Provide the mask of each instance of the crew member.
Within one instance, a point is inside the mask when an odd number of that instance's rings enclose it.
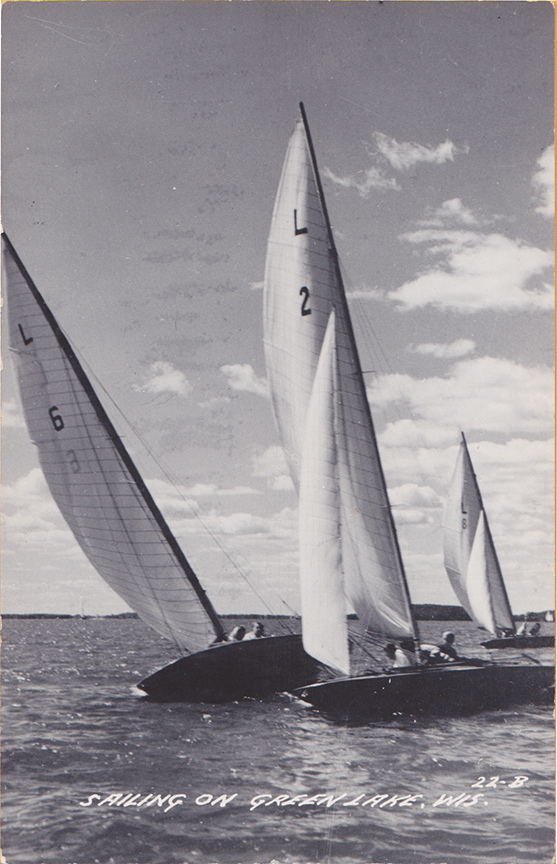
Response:
[[[455,647],[454,646],[455,638],[455,634],[451,631],[446,631],[442,634],[443,642],[438,645],[439,650],[444,654],[453,659],[457,659],[458,655]]]
[[[390,665],[394,668],[408,668],[415,664],[413,664],[408,657],[406,652],[397,647],[394,643],[389,643],[385,646],[384,650],[387,656],[390,661]]]
[[[255,622],[255,623],[251,631],[246,634],[243,641],[262,638],[265,636],[264,629],[264,625],[260,622]]]
[[[400,642],[400,653],[403,654],[406,661],[404,665],[411,666],[417,665],[418,660],[417,660],[415,643],[413,639],[407,639]]]
[[[440,663],[453,662],[453,658],[441,651],[437,645],[424,643],[420,645],[420,655],[422,662],[426,665],[435,665]]]

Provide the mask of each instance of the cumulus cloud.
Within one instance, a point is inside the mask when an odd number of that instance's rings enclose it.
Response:
[[[250,495],[259,494],[258,490],[247,486],[240,486],[225,488],[218,487],[216,484],[208,484],[198,483],[191,487],[186,487],[184,491],[186,495],[191,496],[195,498],[200,497],[227,497],[241,495]]]
[[[285,508],[280,512],[267,516],[263,516],[243,511],[228,513],[221,513],[214,509],[203,513],[197,518],[189,518],[184,514],[171,513],[167,507],[169,524],[176,535],[210,534],[214,537],[239,537],[248,538],[256,536],[262,536],[268,539],[295,538],[296,526],[296,519],[292,517],[292,508]]]
[[[42,470],[34,467],[29,472],[12,483],[3,485],[5,545],[6,550],[19,545],[26,549],[47,550],[54,551],[58,554],[64,554],[69,551],[74,552],[74,540],[49,492]]]
[[[394,516],[398,524],[411,524],[415,525],[429,523],[433,520],[431,510],[439,510],[442,502],[438,494],[428,486],[421,486],[415,483],[406,483],[389,489],[389,499],[394,511]]]
[[[429,355],[441,359],[452,359],[464,356],[471,353],[475,350],[476,344],[473,340],[465,339],[459,339],[449,343],[423,343],[416,345],[410,345],[408,350],[424,355]]]
[[[391,374],[378,377],[368,390],[370,401],[375,407],[405,403],[414,415],[442,426],[501,433],[507,436],[521,434],[550,435],[552,427],[552,398],[554,381],[552,371],[545,367],[527,367],[505,359],[489,357],[461,360],[455,364],[444,377],[417,379],[405,374]]]
[[[367,197],[372,189],[389,189],[399,191],[401,187],[397,183],[396,179],[387,177],[382,168],[374,166],[364,171],[360,172],[356,175],[340,176],[336,175],[329,169],[326,166],[323,171],[323,175],[334,183],[345,188],[355,188],[363,198]]]
[[[171,364],[165,361],[156,361],[150,365],[147,375],[142,384],[137,384],[133,385],[133,389],[139,392],[143,392],[157,394],[167,393],[181,395],[186,395],[194,389],[187,379],[184,373],[177,369]]]
[[[379,152],[390,164],[394,168],[401,171],[408,170],[420,162],[441,165],[448,161],[454,161],[455,155],[469,152],[467,147],[461,149],[448,139],[436,147],[432,147],[416,143],[404,142],[400,143],[380,132],[376,132],[373,137]]]
[[[536,278],[553,266],[553,253],[531,246],[520,240],[514,240],[498,233],[486,234],[461,230],[424,229],[404,235],[403,239],[415,245],[427,244],[426,255],[437,258],[437,262],[416,278],[389,292],[387,296],[405,310],[418,308],[430,305],[444,310],[453,309],[463,313],[474,313],[481,310],[496,308],[507,311],[530,309],[549,310],[553,305],[553,291],[543,282]]]
[[[229,387],[234,390],[251,392],[264,397],[268,397],[268,389],[266,379],[258,377],[250,364],[229,364],[221,367],[220,370],[228,380]]]
[[[282,447],[274,445],[267,448],[264,452],[253,457],[253,465],[252,476],[266,478],[269,487],[275,491],[290,491],[294,489]]]
[[[204,408],[213,408],[218,405],[229,404],[231,400],[229,396],[216,396],[209,399],[199,402],[199,407]]]
[[[397,171],[407,171],[419,162],[440,165],[448,161],[454,161],[455,154],[469,152],[466,148],[461,150],[452,142],[448,140],[434,148],[417,143],[399,142],[377,131],[373,136],[376,149],[371,156],[380,163],[351,175],[339,176],[326,166],[323,171],[323,175],[334,183],[343,187],[356,189],[361,196],[367,198],[373,189],[400,191],[401,187],[395,177],[389,177],[385,169],[386,164]],[[470,212],[461,207],[458,214],[462,220],[466,220]],[[450,208],[451,202],[446,204]],[[455,203],[460,199],[454,199]]]
[[[532,183],[536,191],[536,198],[538,205],[535,211],[550,219],[554,217],[555,213],[555,152],[554,143],[544,150],[537,162],[537,169],[532,179]]]
[[[229,560],[242,561],[242,573],[248,567],[257,577],[258,594],[268,599],[273,597],[278,585],[293,605],[297,605],[297,581],[294,575],[297,567],[297,519],[295,510],[286,507],[265,517],[242,510],[238,512],[220,512],[220,508],[234,508],[236,495],[252,495],[257,491],[246,487],[220,488],[213,484],[196,484],[190,487],[177,488],[166,480],[156,479],[146,481],[176,535],[184,537],[184,549],[191,563],[203,579],[204,586],[222,602],[223,568],[230,570],[230,606],[223,609],[235,608],[245,611],[261,604],[238,575],[238,566]],[[78,612],[80,607],[80,596],[87,596],[86,612],[121,611],[126,606],[96,574],[72,536],[50,494],[41,470],[36,468],[11,484],[4,484],[4,535],[3,555],[12,562],[3,575],[3,597],[9,611],[37,611],[37,600],[47,583],[52,586],[50,611]],[[288,611],[282,601],[275,599],[276,612]],[[195,496],[211,509],[202,512]]]
[[[460,198],[455,198],[444,201],[440,207],[428,209],[426,219],[419,221],[421,226],[441,227],[451,222],[455,222],[468,226],[476,226],[485,223],[463,204]]]
[[[201,507],[198,499],[212,500],[232,498],[237,496],[258,495],[259,491],[249,486],[222,487],[212,483],[197,483],[190,487],[180,484],[176,484],[164,479],[156,478],[146,482],[159,506],[169,520],[176,519],[196,517],[201,513]]]
[[[373,299],[384,300],[385,294],[379,290],[378,286],[370,287],[363,285],[359,287],[352,288],[346,291],[349,300],[354,299]]]
[[[441,449],[452,445],[457,438],[458,432],[458,424],[452,425],[443,425],[439,423],[413,417],[412,419],[404,418],[388,423],[379,436],[382,445],[390,448]]]

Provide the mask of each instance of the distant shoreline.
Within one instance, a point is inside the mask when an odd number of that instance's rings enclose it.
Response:
[[[423,621],[433,620],[446,621],[470,621],[471,619],[463,608],[455,605],[425,604],[413,604],[413,610],[416,620]],[[118,614],[97,615],[54,613],[1,613],[1,619],[139,619],[138,613],[133,612],[123,612]],[[291,615],[243,613],[220,614],[221,618],[227,620],[239,618],[249,620],[280,620],[298,617]],[[538,620],[543,621],[548,611],[552,612],[555,610],[545,610],[538,612],[531,612],[513,615],[514,620],[519,621],[527,620],[532,621]],[[350,619],[355,619],[356,615],[348,615]]]

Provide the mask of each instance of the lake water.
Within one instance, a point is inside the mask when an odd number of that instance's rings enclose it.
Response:
[[[157,704],[144,700],[132,689],[135,682],[176,656],[171,646],[135,619],[11,619],[3,622],[3,819],[2,848],[7,864],[256,864],[387,864],[550,864],[554,845],[553,717],[550,707],[526,706],[464,718],[402,719],[343,728],[285,695],[222,705]],[[465,651],[478,643],[478,633],[470,623],[425,622],[421,626],[423,640],[436,639],[449,626],[458,633],[458,646]],[[553,663],[552,650],[536,652],[537,659]]]

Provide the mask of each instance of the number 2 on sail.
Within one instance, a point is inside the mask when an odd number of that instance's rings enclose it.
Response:
[[[304,298],[302,302],[301,309],[301,315],[303,316],[311,314],[311,308],[308,307],[308,303],[310,295],[308,288],[304,286],[300,289],[299,294]]]

